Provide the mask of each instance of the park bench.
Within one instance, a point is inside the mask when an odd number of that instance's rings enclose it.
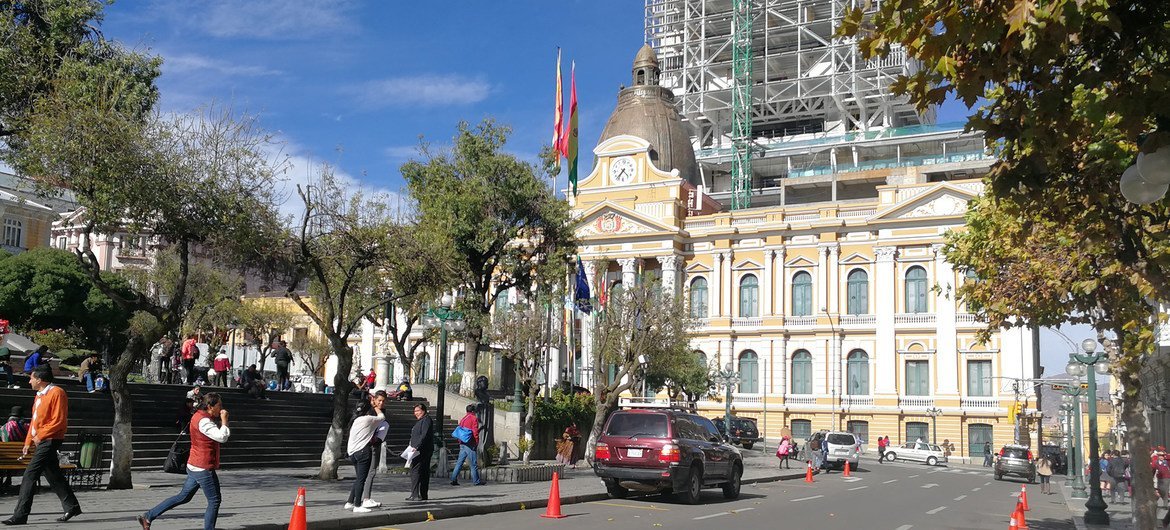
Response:
[[[0,491],[6,493],[11,487],[11,480],[13,476],[17,476],[23,474],[31,457],[26,458],[22,458],[23,448],[23,442],[0,442],[0,478]],[[76,466],[70,464],[61,466],[61,469],[69,474]]]

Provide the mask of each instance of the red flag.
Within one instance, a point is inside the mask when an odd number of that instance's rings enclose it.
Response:
[[[556,75],[556,88],[554,122],[554,128],[551,146],[558,154],[556,160],[556,166],[559,172],[560,157],[565,156],[564,146],[564,142],[562,138],[563,120],[563,95],[561,69],[561,52],[558,46],[557,52]]]
[[[577,96],[575,85],[575,61],[571,68],[570,115],[566,128],[566,133],[561,137],[564,145],[563,153],[568,163],[568,181],[573,194],[577,196],[578,170],[578,129]]]

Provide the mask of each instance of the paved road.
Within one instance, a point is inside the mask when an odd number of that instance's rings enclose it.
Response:
[[[871,464],[846,479],[839,472],[818,476],[814,484],[795,481],[744,486],[740,499],[727,502],[718,490],[705,490],[702,503],[695,506],[679,504],[669,497],[658,495],[564,506],[562,512],[570,517],[555,522],[538,517],[544,510],[532,510],[394,527],[402,530],[447,528],[458,529],[503,528],[517,530],[555,527],[560,530],[636,529],[640,528],[707,529],[722,527],[740,529],[789,528],[902,530],[923,529],[1001,530],[1008,527],[1009,512],[1014,508],[1021,482],[995,481],[988,471],[956,468],[935,468],[905,463]],[[1068,509],[1060,495],[1042,496],[1037,485],[1027,485],[1031,510],[1026,517],[1032,530],[1073,530]]]

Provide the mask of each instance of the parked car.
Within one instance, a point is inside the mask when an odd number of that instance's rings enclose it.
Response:
[[[602,479],[611,498],[625,498],[630,490],[646,492],[673,492],[682,503],[694,504],[698,502],[702,488],[721,487],[725,498],[734,499],[739,497],[743,466],[742,457],[738,449],[728,443],[709,419],[679,410],[665,408],[616,410],[608,419],[596,444],[593,467],[596,475]]]
[[[887,448],[885,455],[887,461],[893,462],[899,459],[909,461],[922,462],[928,465],[933,466],[940,464],[946,464],[948,461],[944,450],[938,444],[930,444],[923,442],[913,442]]]
[[[1019,445],[1005,445],[1000,451],[994,466],[994,473],[996,480],[1002,480],[1002,476],[1009,475],[1021,477],[1033,484],[1036,480],[1036,470],[1031,451],[1028,447]]]
[[[1067,458],[1058,445],[1043,445],[1040,452],[1048,457],[1052,465],[1053,473],[1057,475],[1063,475],[1067,473]]]
[[[860,462],[860,452],[861,442],[853,433],[840,431],[830,431],[820,430],[809,437],[804,445],[806,458],[807,460],[807,450],[813,440],[823,441],[828,447],[828,451],[824,466],[831,466],[839,469],[843,469],[845,462],[849,461],[851,469],[857,470]]]
[[[760,440],[759,433],[755,418],[743,418],[735,416],[731,418],[732,428],[731,434],[726,433],[724,426],[724,417],[719,417],[711,419],[720,434],[727,435],[729,440],[732,444],[740,444],[746,449],[751,449],[755,443]]]

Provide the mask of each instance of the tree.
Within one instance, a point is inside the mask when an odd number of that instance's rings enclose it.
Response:
[[[16,165],[25,175],[34,175],[45,189],[69,188],[84,210],[85,232],[76,255],[95,285],[122,310],[133,314],[126,348],[117,354],[108,371],[115,410],[110,489],[132,488],[132,406],[126,380],[134,367],[149,357],[149,348],[167,333],[177,330],[183,316],[194,252],[206,252],[224,265],[248,262],[270,248],[264,229],[279,224],[270,190],[281,166],[266,155],[270,140],[249,117],[239,117],[228,110],[208,108],[196,114],[165,116],[149,113],[151,102],[137,94],[138,82],[116,71],[74,70],[62,67],[69,74],[57,79],[50,94],[38,99],[21,135]],[[103,274],[102,266],[90,246],[95,234],[125,231],[152,235],[174,248],[177,269],[172,282],[121,292]]]
[[[285,300],[268,297],[252,297],[248,296],[238,301],[234,311],[227,314],[228,322],[235,325],[237,329],[242,330],[246,337],[251,337],[254,345],[260,353],[259,370],[264,371],[267,358],[272,351],[272,344],[280,338],[282,334],[302,320],[298,312],[287,306]]]
[[[646,376],[646,367],[672,364],[680,357],[695,357],[690,345],[690,330],[694,325],[685,303],[680,297],[663,292],[657,282],[647,278],[632,285],[613,290],[606,305],[594,314],[592,353],[593,378],[596,413],[587,444],[586,455],[590,455],[609,415],[617,407],[620,395],[639,386]],[[673,378],[675,374],[661,373],[666,378]]]
[[[575,247],[567,203],[557,199],[533,166],[502,151],[511,130],[488,119],[476,126],[460,122],[451,152],[436,152],[424,143],[419,149],[424,161],[411,161],[400,167],[411,195],[417,201],[420,230],[451,252],[457,265],[456,281],[466,291],[459,303],[468,321],[462,393],[470,394],[477,373],[478,353],[484,341],[491,308],[500,295],[513,288],[527,293],[540,276],[540,269],[549,264],[563,263]]]
[[[711,376],[711,368],[700,361],[698,354],[692,351],[689,355],[678,355],[660,360],[647,369],[645,379],[646,386],[651,389],[664,389],[671,400],[684,400],[688,403],[693,403],[701,398],[711,395],[715,389],[715,383]]]
[[[289,343],[289,347],[298,357],[305,366],[310,366],[314,375],[322,375],[327,360],[332,350],[328,341],[320,335],[306,335],[293,338]]]
[[[549,301],[547,297],[543,302],[515,304],[506,311],[497,312],[491,326],[489,335],[491,343],[501,348],[503,357],[513,360],[517,379],[524,387],[525,414],[522,420],[519,442],[527,439],[527,443],[518,444],[518,447],[528,447],[523,453],[523,462],[529,464],[534,437],[534,425],[537,412],[537,401],[542,387],[537,383],[543,367],[543,360],[554,339],[548,326],[546,310]]]
[[[322,457],[319,477],[324,480],[337,480],[337,469],[344,457],[343,443],[349,416],[348,398],[352,387],[353,349],[347,342],[363,318],[395,299],[413,293],[390,293],[387,288],[388,272],[411,260],[422,261],[441,278],[445,268],[438,253],[420,253],[417,246],[402,243],[417,240],[411,237],[412,227],[399,223],[391,214],[385,201],[364,196],[360,191],[348,195],[328,166],[322,166],[318,184],[298,188],[304,209],[289,246],[287,295],[320,330],[337,358],[337,372],[333,382],[333,415]],[[306,279],[309,286],[307,298],[299,289]]]
[[[0,0],[0,87],[0,145],[18,149],[22,144],[20,136],[26,129],[38,99],[51,95],[61,74],[78,79],[82,93],[101,90],[89,82],[99,83],[102,77],[114,72],[126,81],[127,97],[141,101],[139,118],[143,117],[157,98],[157,89],[153,83],[160,74],[161,61],[157,58],[124,50],[117,43],[105,40],[98,29],[104,16],[103,10],[107,2],[99,0]],[[0,151],[0,156],[12,154]]]
[[[967,283],[959,294],[986,312],[991,326],[1002,323],[1083,321],[1114,335],[1114,371],[1123,385],[1122,405],[1132,452],[1141,454],[1148,449],[1148,430],[1139,396],[1141,387],[1136,370],[1153,350],[1154,309],[1147,300],[1170,300],[1169,208],[1165,199],[1144,207],[1130,204],[1117,193],[1118,178],[1139,151],[1150,152],[1169,142],[1165,109],[1170,108],[1170,3],[1135,0],[1034,1],[890,0],[871,15],[855,8],[846,17],[841,34],[862,36],[861,46],[867,56],[883,55],[898,45],[924,66],[898,79],[892,88],[909,96],[922,110],[954,94],[970,107],[983,101],[968,120],[968,128],[981,131],[1000,158],[985,179],[989,196],[972,205],[965,234],[954,236],[947,259],[973,269],[983,281]],[[1148,489],[1134,495],[1139,528],[1154,527],[1155,507]],[[1149,481],[1149,468],[1134,467],[1135,482]],[[1038,271],[1039,263],[1057,266],[1051,271]]]
[[[80,329],[83,340],[81,346],[94,351],[118,351],[125,346],[125,338],[130,316],[93,284],[87,271],[80,266],[76,257],[67,251],[47,248],[36,248],[14,256],[0,257],[0,314],[19,327],[35,329]],[[107,282],[117,291],[125,293],[128,287],[122,279],[110,273],[104,273]]]

